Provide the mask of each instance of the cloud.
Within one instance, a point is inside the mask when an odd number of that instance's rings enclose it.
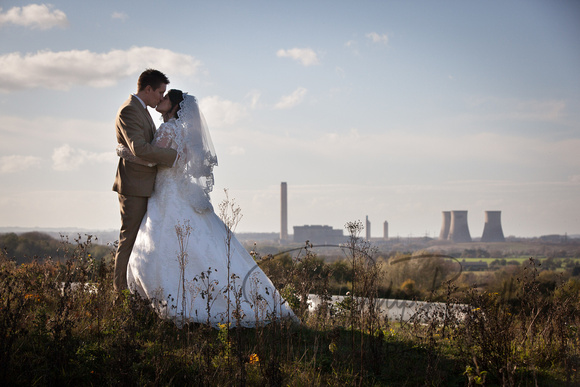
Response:
[[[482,117],[473,117],[473,120],[484,121],[506,120],[527,121],[533,122],[538,121],[543,121],[547,122],[554,121],[560,121],[566,116],[567,104],[565,100],[525,100],[510,98],[473,97],[467,101],[469,108],[478,109],[482,111]]]
[[[208,126],[211,128],[221,127],[235,124],[248,115],[246,108],[242,105],[231,101],[222,99],[217,96],[209,96],[201,99],[199,103],[201,111],[206,119]]]
[[[358,46],[358,44],[356,40],[350,40],[345,43],[345,47],[346,47],[352,51],[354,55],[359,55]]]
[[[366,37],[370,39],[373,43],[378,43],[387,44],[388,42],[388,36],[387,34],[383,34],[381,35],[375,32],[371,32],[371,33],[366,34]]]
[[[242,146],[233,145],[228,148],[230,156],[231,155],[244,155],[245,153],[245,148],[241,147]]]
[[[40,51],[36,53],[23,55],[17,52],[0,55],[0,91],[7,92],[26,89],[39,88],[66,90],[74,86],[83,85],[100,88],[113,86],[120,80],[139,73],[146,68],[157,68],[169,74],[192,76],[200,72],[201,62],[189,55],[176,53],[169,50],[150,47],[133,47],[127,50],[112,50],[106,53],[97,53],[86,50],[76,50],[55,52],[51,51]]]
[[[280,101],[273,107],[276,109],[289,109],[301,103],[307,93],[307,89],[302,87],[297,88],[292,94],[282,97]]]
[[[66,28],[69,24],[66,14],[59,10],[52,10],[53,6],[51,5],[39,4],[32,4],[22,7],[14,7],[10,9],[5,13],[2,13],[2,8],[0,8],[0,26],[10,24],[37,29],[46,30],[55,27]]]
[[[69,171],[78,170],[85,164],[89,163],[93,164],[98,163],[108,163],[116,161],[116,156],[114,152],[104,152],[102,153],[92,152],[80,149],[73,149],[69,144],[65,144],[58,148],[54,149],[52,157],[53,165],[53,169],[59,171]]]
[[[0,157],[0,174],[6,174],[20,172],[40,165],[42,159],[34,156],[29,156],[12,155],[8,156],[4,156]]]
[[[261,94],[258,90],[252,90],[246,95],[246,99],[249,99],[250,103],[249,101],[250,108],[255,109],[259,107],[260,106],[259,101]]]
[[[317,55],[312,49],[308,48],[294,48],[287,50],[281,49],[277,51],[277,57],[288,57],[295,60],[299,61],[303,65],[307,67],[313,65],[319,64],[319,60]]]
[[[126,14],[122,12],[116,12],[115,10],[111,16],[112,19],[117,19],[123,21],[124,21],[128,18],[127,14]]]

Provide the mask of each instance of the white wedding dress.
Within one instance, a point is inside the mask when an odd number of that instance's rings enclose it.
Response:
[[[209,192],[213,185],[213,167],[217,162],[205,124],[194,97],[185,94],[177,120],[172,119],[161,125],[155,136],[154,145],[172,147],[178,151],[179,157],[172,169],[159,167],[154,191],[148,202],[147,212],[143,220],[128,264],[127,277],[129,289],[150,300],[161,317],[173,320],[179,327],[188,322],[206,323],[215,327],[228,323],[232,326],[252,327],[283,318],[298,320],[263,271],[259,268],[252,257],[233,235],[214,211],[209,199]]]

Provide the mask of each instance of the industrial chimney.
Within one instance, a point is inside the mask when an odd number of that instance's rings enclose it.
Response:
[[[366,231],[366,240],[370,240],[371,236],[371,225],[369,220],[368,219],[368,214],[366,217],[365,227]]]
[[[503,232],[501,224],[501,211],[485,211],[485,223],[483,233],[481,239],[482,242],[505,242],[505,238]]]
[[[384,240],[388,240],[388,221],[385,221],[383,227],[384,225],[383,229],[383,233],[384,237],[383,235]]]
[[[472,241],[469,230],[467,220],[467,211],[451,211],[451,221],[448,239],[456,243],[465,242],[470,242]]]
[[[288,229],[287,206],[287,183],[282,181],[281,186],[281,226],[280,239],[284,241],[288,239]]]
[[[442,221],[442,225],[439,237],[440,240],[446,240],[448,239],[451,220],[451,212],[449,211],[443,211],[442,213],[443,217]]]

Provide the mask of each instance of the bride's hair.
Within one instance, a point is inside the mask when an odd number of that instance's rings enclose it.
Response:
[[[181,109],[180,102],[184,101],[183,100],[183,92],[179,90],[175,89],[170,89],[167,94],[171,103],[171,107],[170,111],[172,111],[175,106],[177,105],[177,109],[174,114],[173,118],[178,118],[177,112]]]

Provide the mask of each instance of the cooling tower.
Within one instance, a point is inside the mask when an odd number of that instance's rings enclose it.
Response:
[[[281,225],[280,240],[288,240],[288,230],[287,207],[287,183],[282,181],[281,186]]]
[[[439,237],[440,240],[446,240],[448,239],[451,220],[451,212],[449,211],[443,211],[442,213],[443,217],[442,221],[442,225]]]
[[[365,228],[366,230],[366,240],[370,240],[371,236],[371,225],[369,219],[368,221],[368,216],[366,216]]]
[[[384,223],[383,231],[384,237],[383,235],[384,240],[388,240],[388,223],[386,220]]]
[[[501,211],[485,211],[485,223],[483,233],[481,239],[482,242],[504,242],[505,240],[501,224]]]
[[[470,242],[472,241],[469,230],[467,220],[467,211],[451,211],[451,220],[449,232],[448,239],[456,243],[465,242]]]

